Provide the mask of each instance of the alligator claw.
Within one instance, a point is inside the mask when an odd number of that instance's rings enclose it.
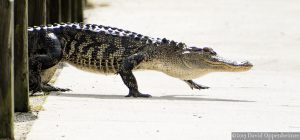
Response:
[[[65,88],[54,87],[54,86],[47,84],[41,86],[41,91],[48,92],[54,91],[58,91],[62,92],[71,91],[71,89]]]
[[[190,86],[193,91],[194,87],[196,89],[200,89],[198,90],[205,89],[209,89],[209,87],[197,84],[193,84],[195,85]]]
[[[191,80],[184,80],[184,82],[185,82],[189,85],[192,90],[195,88],[196,89],[200,89],[198,90],[204,89],[208,89],[209,87],[201,85],[196,83]]]
[[[150,94],[143,94],[137,91],[130,91],[128,95],[124,96],[127,97],[131,97],[131,96],[136,98],[139,97],[147,98],[152,97]]]

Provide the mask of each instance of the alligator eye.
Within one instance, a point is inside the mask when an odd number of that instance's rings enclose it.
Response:
[[[209,52],[213,49],[206,47],[205,47],[202,49],[206,52]]]
[[[212,55],[216,55],[216,52],[211,48],[205,47],[203,48],[204,52],[206,52]]]

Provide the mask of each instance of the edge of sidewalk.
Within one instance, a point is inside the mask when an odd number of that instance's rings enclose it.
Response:
[[[15,112],[14,123],[15,121],[15,127],[14,131],[15,133],[15,139],[20,140],[25,140],[33,125],[35,121],[38,117],[38,115],[40,111],[43,111],[43,106],[46,101],[47,97],[48,97],[49,93],[39,92],[34,95],[29,97],[30,107],[30,111],[28,112]],[[51,84],[55,83],[55,82],[60,74],[64,65],[63,63],[60,63],[55,66],[42,72],[42,81],[46,81]]]

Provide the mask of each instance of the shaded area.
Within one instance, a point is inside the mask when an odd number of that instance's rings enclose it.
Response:
[[[23,122],[32,121],[36,120],[38,117],[37,115],[39,114],[36,112],[29,112],[25,113],[19,112],[15,112],[15,123],[19,123]]]
[[[81,94],[65,93],[60,92],[56,93],[50,94],[50,96],[55,96],[72,97],[87,98],[106,99],[126,99],[126,100],[130,99],[134,99],[155,100],[168,100],[187,101],[208,101],[227,102],[254,102],[256,101],[244,100],[227,99],[215,98],[209,98],[199,97],[199,95],[195,96],[183,95],[169,95],[157,97],[145,98],[127,98],[123,96],[125,95],[106,95],[88,94]]]
[[[16,111],[14,120],[15,124],[15,139],[19,140],[22,139],[26,139],[26,137],[30,131],[34,123],[34,122],[38,117],[38,112],[29,112],[25,113],[17,112]]]
[[[30,102],[30,112],[22,113],[24,112],[15,112],[14,123],[15,121],[15,139],[20,140],[26,139],[26,138],[32,127],[36,119],[38,119],[38,115],[39,111],[43,110],[42,104],[43,105],[47,97],[48,96],[44,96],[40,95],[38,96],[32,96],[29,98]]]

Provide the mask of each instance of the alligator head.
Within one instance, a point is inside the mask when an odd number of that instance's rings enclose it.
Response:
[[[197,78],[205,74],[212,72],[240,72],[250,70],[253,66],[250,62],[246,61],[241,62],[229,60],[223,58],[217,55],[217,54],[213,49],[206,47],[202,48],[192,47],[187,47],[182,53],[182,61],[183,63],[188,76],[182,76],[186,78],[180,78],[183,79],[192,79]]]

